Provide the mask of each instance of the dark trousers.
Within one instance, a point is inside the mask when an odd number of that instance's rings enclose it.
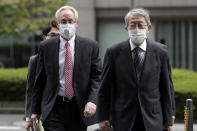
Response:
[[[140,108],[137,113],[136,119],[133,127],[132,131],[145,131],[145,127],[143,122],[142,113],[141,114]]]
[[[74,97],[71,101],[63,101],[63,97],[58,96],[56,100],[55,104],[51,112],[44,123],[43,124],[44,130],[47,131],[87,131],[87,127],[83,122],[80,116],[80,114],[77,107],[77,103]]]

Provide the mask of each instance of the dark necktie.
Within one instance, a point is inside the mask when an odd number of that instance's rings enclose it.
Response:
[[[65,93],[66,97],[69,97],[67,98],[72,99],[73,95],[74,97],[73,82],[73,68],[72,59],[72,55],[69,43],[68,42],[64,45],[66,46],[65,57]]]
[[[134,53],[134,65],[136,73],[137,79],[140,80],[140,76],[142,71],[143,65],[143,58],[142,57],[144,56],[140,55],[140,49],[141,51],[140,47],[136,47],[136,49],[135,47],[133,51]]]

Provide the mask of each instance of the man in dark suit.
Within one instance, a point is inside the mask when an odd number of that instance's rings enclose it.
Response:
[[[101,62],[99,58],[99,50],[97,42],[93,40],[87,38],[83,38],[75,34],[79,22],[78,19],[78,14],[76,10],[72,7],[68,6],[64,6],[57,10],[56,14],[57,24],[59,28],[60,33],[60,37],[57,37],[41,42],[39,49],[36,79],[33,90],[32,105],[32,118],[35,122],[39,117],[41,113],[41,120],[43,124],[45,131],[87,131],[87,126],[96,122],[92,120],[95,115],[96,109],[97,95],[99,86],[101,70]]]
[[[114,131],[161,131],[164,129],[171,130],[172,122],[172,102],[174,102],[173,97],[171,94],[173,91],[171,77],[171,71],[168,54],[166,46],[157,42],[149,40],[147,36],[151,28],[151,24],[148,12],[144,9],[136,8],[129,11],[125,18],[126,27],[125,28],[128,32],[130,39],[115,45],[110,48],[108,48],[105,55],[101,84],[98,95],[99,119],[102,122],[106,122],[109,118],[109,114],[112,113],[112,124]],[[111,96],[111,89],[112,91],[112,99]]]
[[[35,75],[36,71],[37,61],[38,56],[37,54],[32,56],[31,56],[29,61],[28,68],[27,80],[26,91],[26,103],[25,107],[26,113],[25,111],[26,115],[26,126],[25,124],[26,131],[31,131],[29,130],[33,128],[33,124],[31,120],[31,100],[32,90],[35,79]],[[53,22],[49,22],[43,29],[42,32],[42,36],[43,40],[51,38],[56,36],[59,35],[59,31],[58,29],[55,21],[51,21]]]

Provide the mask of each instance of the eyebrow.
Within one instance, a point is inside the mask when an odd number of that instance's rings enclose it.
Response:
[[[61,19],[66,20],[64,19],[68,20],[73,19],[75,18],[69,17],[64,17]]]
[[[144,23],[144,21],[131,21],[128,23]]]

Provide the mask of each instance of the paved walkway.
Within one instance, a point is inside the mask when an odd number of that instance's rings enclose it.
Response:
[[[25,121],[23,121],[23,119],[24,115],[22,114],[0,114],[0,131],[25,131],[24,127],[25,125]],[[176,123],[173,127],[173,131],[184,131],[184,124],[180,123]],[[98,125],[96,124],[88,127],[88,131],[95,131],[93,130],[98,128]],[[194,130],[192,131],[197,131],[197,124],[194,124]]]

